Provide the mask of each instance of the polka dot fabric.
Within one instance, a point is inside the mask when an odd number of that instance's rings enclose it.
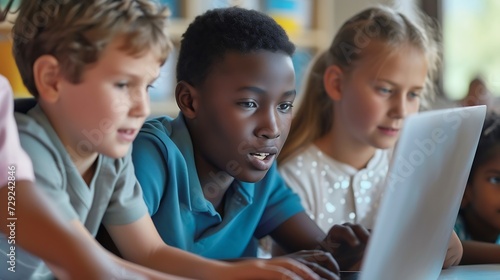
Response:
[[[382,193],[384,180],[387,173],[390,159],[390,150],[377,150],[365,169],[359,170],[335,160],[324,154],[314,145],[310,145],[307,149],[289,160],[285,164],[280,166],[280,171],[288,185],[301,197],[302,203],[311,218],[326,232],[335,224],[340,224],[345,222],[358,223],[368,228],[372,228]]]

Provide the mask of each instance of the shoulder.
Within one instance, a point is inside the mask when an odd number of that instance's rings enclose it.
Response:
[[[64,149],[58,147],[55,140],[50,137],[46,127],[41,123],[39,123],[36,119],[29,115],[19,113],[15,113],[15,120],[16,120],[19,133],[19,139],[22,147],[31,160],[37,182],[37,184],[42,185],[50,184],[61,185],[66,177],[66,173],[69,168],[71,163]]]
[[[148,134],[155,135],[159,137],[163,136],[167,137],[171,136],[172,132],[172,123],[173,119],[171,117],[165,116],[161,116],[163,117],[159,117],[147,120],[142,127],[140,131],[140,134]]]
[[[15,114],[14,112],[15,119],[19,130],[26,131],[24,132],[30,133],[30,131],[33,131],[37,133],[44,131],[45,131],[44,127],[40,124],[32,117],[26,114],[16,112]]]
[[[14,114],[19,134],[19,136],[24,148],[29,150],[31,146],[31,148],[36,149],[30,145],[35,145],[37,149],[41,146],[48,150],[55,151],[54,146],[47,132],[47,128],[45,127],[35,119],[28,115],[20,113],[16,113]],[[30,156],[33,157],[33,156],[30,152]]]
[[[146,121],[142,127],[133,144],[134,148],[133,157],[137,155],[136,150],[141,152],[153,150],[157,151],[159,148],[162,152],[166,152],[166,148],[170,149],[177,145],[171,139],[173,133],[173,129],[172,124],[173,119],[167,116],[155,118]]]
[[[169,117],[160,117],[148,120],[147,120],[142,127],[139,133],[133,143],[132,155],[134,162],[141,161],[150,161],[150,154],[162,154],[166,155],[168,150],[173,144],[171,139],[172,131],[172,124],[171,126],[172,119]]]

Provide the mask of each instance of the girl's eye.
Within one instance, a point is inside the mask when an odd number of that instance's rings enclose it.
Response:
[[[256,108],[257,106],[255,102],[249,101],[245,101],[247,102],[239,102],[238,105],[245,108]]]
[[[418,98],[420,97],[420,94],[416,92],[409,92],[408,95],[411,99]]]
[[[500,177],[490,177],[489,179],[488,177],[488,182],[492,184],[498,184],[496,185],[500,184]]]
[[[146,90],[148,93],[149,91],[150,90],[156,88],[152,85],[147,85]]]
[[[293,104],[291,103],[283,103],[278,106],[278,110],[279,110],[285,113],[290,111],[293,107]]]

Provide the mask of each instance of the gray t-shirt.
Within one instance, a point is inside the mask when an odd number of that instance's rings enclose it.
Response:
[[[16,117],[22,146],[32,159],[35,173],[37,187],[41,187],[50,198],[57,208],[69,221],[79,219],[91,234],[95,236],[101,223],[108,225],[120,225],[132,223],[148,213],[142,196],[142,192],[134,173],[130,152],[124,158],[118,159],[109,158],[103,155],[98,156],[96,171],[89,186],[85,183],[41,108],[37,105],[25,115],[16,113]],[[46,266],[37,258],[22,250],[17,244],[15,254],[16,272],[9,271],[10,248],[5,235],[0,234],[0,279],[50,279],[52,276]]]

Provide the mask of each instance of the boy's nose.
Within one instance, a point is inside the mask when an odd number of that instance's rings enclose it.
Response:
[[[280,134],[278,130],[268,129],[262,129],[259,136],[262,137],[269,139],[275,139],[280,137]]]
[[[261,124],[257,131],[257,136],[269,139],[275,139],[280,137],[280,131],[278,123],[278,120],[274,112],[268,112],[270,113],[264,114],[262,116]]]
[[[150,113],[150,105],[149,96],[146,90],[142,91],[141,91],[134,95],[132,95],[132,99],[131,101],[132,105],[131,110],[131,115],[135,117],[147,117]]]

